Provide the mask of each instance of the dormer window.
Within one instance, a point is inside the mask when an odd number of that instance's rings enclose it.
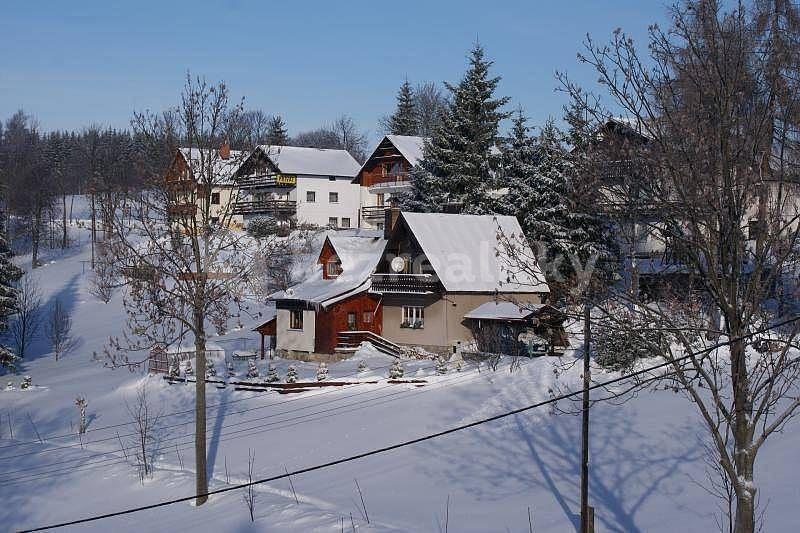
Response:
[[[335,256],[330,258],[326,264],[326,278],[336,278],[342,272],[340,260]]]

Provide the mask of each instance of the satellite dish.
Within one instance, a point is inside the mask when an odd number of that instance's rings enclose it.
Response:
[[[295,292],[293,288],[287,288],[285,291],[285,295],[290,298],[294,296]]]
[[[391,270],[396,273],[400,273],[404,271],[406,264],[406,260],[402,257],[399,256],[392,259],[390,266]]]

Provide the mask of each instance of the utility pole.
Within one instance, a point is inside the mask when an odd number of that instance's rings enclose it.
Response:
[[[589,454],[589,417],[590,357],[590,335],[591,303],[587,300],[584,304],[584,318],[583,371],[582,416],[582,446],[581,469],[581,533],[594,533],[593,509],[589,507],[588,498]]]

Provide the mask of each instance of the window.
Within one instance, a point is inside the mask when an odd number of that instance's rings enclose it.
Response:
[[[218,192],[212,192],[211,195],[211,204],[214,205],[219,205],[220,203],[220,193]]]
[[[336,177],[334,176],[329,176],[329,181],[336,181]]]
[[[356,313],[354,312],[348,312],[347,315],[347,326],[348,330],[353,331],[357,329],[356,318]]]
[[[380,193],[376,195],[376,206],[384,206],[385,204],[385,198],[383,193]]]
[[[303,310],[290,310],[290,323],[289,328],[295,330],[303,330]]]
[[[338,226],[336,217],[330,217],[329,220],[328,225],[333,228],[335,228]]]
[[[341,220],[341,227],[344,228],[350,228],[350,218],[344,217]]]
[[[766,229],[765,225],[760,221],[756,219],[751,219],[748,224],[748,240],[756,240],[759,236],[759,234],[764,234]]]
[[[340,262],[336,259],[332,259],[327,262],[326,267],[326,273],[329,278],[336,277],[340,274],[341,270],[340,266]]]
[[[364,311],[362,314],[362,322],[365,324],[372,324],[373,320],[373,312],[371,311]]]
[[[402,306],[402,321],[400,327],[403,328],[409,328],[418,329],[424,327],[424,308],[417,306]]]
[[[315,191],[307,191],[306,194],[306,201],[309,203],[314,203],[316,199]]]
[[[338,203],[339,199],[338,194],[338,192],[329,192],[329,203]]]

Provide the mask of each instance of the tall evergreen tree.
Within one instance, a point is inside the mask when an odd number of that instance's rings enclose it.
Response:
[[[582,267],[593,257],[604,259],[609,257],[613,248],[608,224],[603,219],[592,213],[587,202],[576,185],[582,165],[564,146],[564,135],[548,120],[537,139],[531,136],[526,117],[520,112],[514,119],[511,136],[503,153],[504,167],[508,177],[509,193],[498,201],[497,211],[517,217],[527,239],[538,246],[538,257],[550,282],[556,285],[575,280],[577,259]]]
[[[419,123],[416,102],[414,92],[407,78],[402,85],[396,97],[397,105],[395,112],[389,119],[388,125],[391,134],[400,135],[417,135],[419,130]]]
[[[0,335],[6,331],[8,326],[8,318],[16,312],[16,290],[13,286],[14,282],[18,281],[22,275],[22,271],[10,261],[12,255],[5,236],[5,229],[3,225],[4,215],[0,213]],[[0,367],[12,370],[15,368],[15,363],[18,358],[7,346],[0,344]]]
[[[490,191],[498,186],[497,172],[500,166],[500,157],[494,150],[500,121],[510,116],[501,109],[509,101],[507,97],[495,98],[494,93],[501,78],[488,75],[493,62],[485,59],[483,48],[477,43],[470,53],[469,68],[458,85],[445,84],[451,95],[451,103],[424,149],[424,157],[419,168],[412,173],[413,189],[400,199],[401,205],[410,210],[434,212],[439,211],[446,205],[465,213],[485,213],[491,211]]]
[[[289,141],[288,133],[285,122],[280,115],[275,115],[269,120],[265,142],[271,146],[283,146],[288,145]]]

